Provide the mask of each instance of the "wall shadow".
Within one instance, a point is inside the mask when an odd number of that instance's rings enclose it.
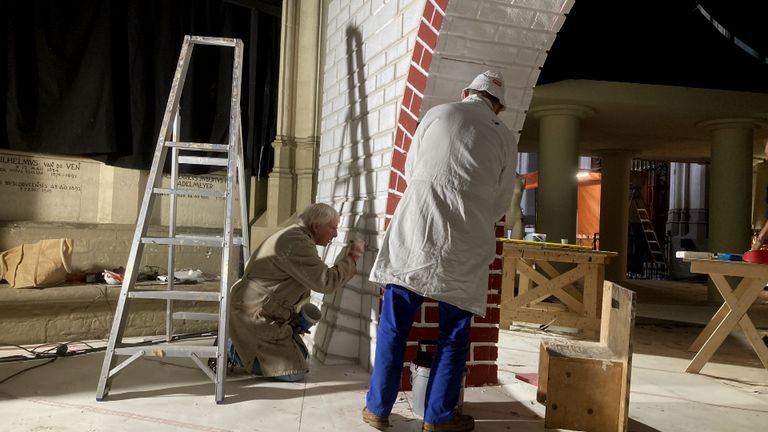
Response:
[[[342,217],[340,236],[345,245],[354,239],[366,240],[366,254],[358,263],[358,271],[367,274],[373,261],[372,255],[379,249],[374,243],[377,235],[376,216],[373,206],[376,184],[371,160],[373,148],[370,130],[367,85],[363,52],[363,40],[361,31],[354,26],[347,26],[346,31],[346,52],[348,109],[345,119],[346,123],[342,137],[341,148],[336,166],[331,198]],[[323,320],[317,325],[316,334],[325,336],[315,340],[316,347],[327,353],[331,339],[330,335],[334,330],[337,323],[343,295],[342,291],[323,296]],[[364,276],[355,279],[342,289],[347,290],[351,289],[362,295],[369,294],[366,289],[368,279]],[[358,331],[367,333],[369,324],[361,322]],[[334,258],[334,262],[347,252],[346,248],[342,248]],[[361,310],[348,311],[359,316]],[[326,248],[325,254],[329,253],[331,248]],[[337,313],[328,313],[332,309]]]

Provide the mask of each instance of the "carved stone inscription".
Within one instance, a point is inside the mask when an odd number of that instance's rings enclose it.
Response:
[[[71,221],[89,222],[95,215],[98,183],[99,163],[42,156],[36,156],[7,153],[0,153],[0,195],[5,203],[0,210],[0,220]]]
[[[222,227],[225,216],[225,199],[221,197],[214,197],[201,196],[197,197],[179,197],[177,201],[177,225],[182,226],[193,226],[217,228]],[[224,192],[226,187],[226,176],[215,175],[180,175],[177,181],[177,188],[182,190],[211,191]],[[168,224],[168,197],[163,196],[160,201],[161,211],[161,224]],[[239,228],[239,202],[237,190],[235,190],[234,217],[235,223]],[[169,175],[164,175],[162,183],[164,187],[169,187],[170,179]]]

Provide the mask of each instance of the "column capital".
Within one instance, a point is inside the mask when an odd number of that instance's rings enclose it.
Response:
[[[705,128],[706,130],[711,131],[726,129],[758,129],[767,125],[768,123],[764,119],[756,118],[745,117],[741,118],[728,118],[708,120],[696,123],[697,127]]]
[[[528,115],[530,115],[537,119],[540,119],[544,117],[556,115],[576,117],[582,119],[593,116],[596,112],[596,110],[588,106],[565,104],[558,104],[556,105],[545,105],[532,108],[528,111]]]

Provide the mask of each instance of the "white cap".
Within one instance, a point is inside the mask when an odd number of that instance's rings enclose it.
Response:
[[[500,72],[492,70],[488,70],[475,77],[471,83],[467,87],[463,89],[462,93],[470,89],[487,92],[498,99],[502,106],[507,107],[504,98],[504,80],[502,75]]]

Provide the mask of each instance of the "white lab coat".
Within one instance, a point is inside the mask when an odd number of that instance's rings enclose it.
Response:
[[[460,102],[441,105],[428,111],[417,128],[407,159],[405,177],[408,185],[390,224],[371,272],[370,280],[382,284],[397,284],[423,296],[447,303],[481,316],[485,316],[487,304],[488,268],[495,256],[495,222],[501,218],[509,206],[515,182],[517,153],[517,140],[491,109],[491,103],[474,94]]]

